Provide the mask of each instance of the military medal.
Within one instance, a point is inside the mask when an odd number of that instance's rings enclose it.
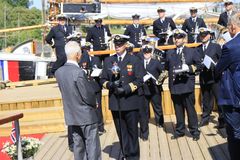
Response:
[[[132,65],[127,65],[127,71],[129,76],[131,76],[133,74]]]

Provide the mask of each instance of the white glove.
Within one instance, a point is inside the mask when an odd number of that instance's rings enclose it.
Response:
[[[182,68],[183,72],[189,72],[189,66],[186,64],[182,64]]]
[[[183,64],[181,69],[177,69],[172,72],[177,73],[189,72],[189,68],[187,64]]]

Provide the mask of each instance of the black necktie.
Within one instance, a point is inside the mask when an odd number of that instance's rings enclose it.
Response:
[[[118,58],[118,64],[120,64],[122,60],[122,57],[120,55]]]
[[[149,62],[147,59],[145,62],[145,69],[146,69]]]
[[[181,49],[179,48],[177,48],[177,54],[180,55]]]
[[[205,51],[207,47],[205,46],[207,45],[203,45],[203,51]]]
[[[62,29],[65,33],[65,26],[63,24]]]

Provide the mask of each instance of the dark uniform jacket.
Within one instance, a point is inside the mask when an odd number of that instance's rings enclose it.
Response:
[[[199,69],[201,63],[199,55],[196,50],[195,48],[190,48],[184,47],[182,52],[184,56],[186,64],[189,66],[190,71],[186,73],[178,74],[174,73],[173,70],[181,68],[182,64],[181,57],[182,57],[180,53],[180,55],[178,55],[176,49],[168,50],[166,54],[166,68],[169,72],[168,71],[169,79],[169,87],[171,94],[180,94],[189,93],[194,91],[195,81],[195,70]]]
[[[76,125],[74,126],[83,125],[89,125],[95,123],[98,121],[95,107],[96,107],[96,97],[91,85],[89,83],[83,70],[76,65],[71,63],[66,63],[55,72],[55,76],[57,80],[62,96],[64,109],[64,113],[65,121],[68,126],[71,125]]]
[[[221,26],[227,27],[228,20],[228,16],[226,11],[222,13],[221,13],[219,17],[218,24],[223,25]],[[232,14],[230,15],[233,15],[237,12],[232,11]]]
[[[45,39],[47,43],[51,45],[53,44],[52,39],[54,39],[54,47],[58,47],[65,46],[66,41],[66,37],[70,35],[71,33],[72,35],[72,27],[70,26],[65,25],[66,29],[66,32],[61,25],[57,25],[57,26],[52,27],[50,31],[46,37],[46,39]]]
[[[139,60],[136,56],[132,55],[131,55],[127,53],[122,61],[119,66],[120,68],[120,79],[121,85],[124,89],[126,93],[122,96],[120,96],[120,102],[121,110],[124,111],[139,109],[139,106],[141,106],[141,95],[143,95],[142,86],[143,83],[144,69]],[[111,68],[118,62],[116,53],[115,55],[106,58],[104,62],[103,72],[102,73],[101,82],[103,85],[103,87],[109,89],[108,86],[109,81],[112,82],[116,80],[115,75],[112,74]],[[117,97],[113,92],[112,90],[109,90],[109,106],[110,110],[115,111],[119,110],[118,109],[118,102]]]
[[[173,20],[171,20],[173,19],[169,17],[165,17],[165,21],[164,19],[163,24],[160,19],[161,18],[159,18],[153,22],[153,33],[156,37],[160,38],[159,42],[162,43],[166,42],[165,41],[165,38],[167,36],[160,33],[167,32],[168,28],[168,25],[171,29],[172,30],[176,29],[176,26]]]
[[[196,25],[199,26],[196,28],[205,27],[206,29],[206,25],[203,19],[198,17],[196,17],[196,22],[193,22],[192,18],[191,17],[187,19],[186,19],[183,24],[182,29],[183,30],[187,33],[188,33],[188,42],[191,43],[195,42],[194,35],[193,33],[195,33]],[[197,42],[200,42],[199,37],[197,38]],[[198,32],[198,29],[197,30]]]
[[[88,33],[87,31],[86,42],[89,42],[93,44],[93,49],[94,51],[101,50],[106,50],[107,48],[107,43],[109,42],[105,42],[105,36],[107,32],[107,36],[111,36],[110,30],[109,30],[108,26],[104,25],[100,25],[102,26],[99,28],[95,25],[93,27],[89,28]]]
[[[101,92],[101,90],[100,77],[91,77],[90,75],[92,72],[93,68],[97,68],[96,67],[101,69],[102,67],[101,62],[98,57],[94,57],[94,56],[90,58],[90,57],[87,51],[85,49],[82,54],[82,57],[79,63],[79,66],[82,68],[87,70],[89,79],[91,83],[93,86],[95,92]]]
[[[135,44],[133,45],[137,48],[141,47],[140,41],[141,43],[141,36],[146,36],[146,31],[144,27],[144,26],[139,24],[137,29],[133,24],[128,26],[127,25],[126,31],[125,29],[124,35],[126,35],[130,36],[129,42],[133,44]]]
[[[151,95],[158,94],[162,91],[162,87],[161,85],[157,85],[155,80],[151,78],[152,79],[150,79],[145,82],[144,83],[143,87],[144,93],[144,95]],[[151,58],[151,59],[148,64],[147,66],[146,64],[146,71],[153,75],[155,78],[157,80],[163,69],[163,68],[160,61],[156,60]],[[142,60],[142,64],[144,65],[144,60]]]
[[[206,54],[207,55],[212,58],[215,63],[217,63],[221,55],[222,51],[221,52],[221,47],[220,45],[215,43],[209,42],[207,49],[204,52],[203,49],[203,45],[200,45],[197,49],[200,56],[202,63]],[[215,73],[215,65],[213,64],[212,63],[210,69],[208,69],[202,64],[200,72],[200,84],[203,85],[215,83],[217,81],[215,81],[216,79],[214,75]]]

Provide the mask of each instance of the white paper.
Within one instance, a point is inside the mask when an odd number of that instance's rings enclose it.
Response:
[[[227,32],[222,35],[222,36],[225,41],[225,43],[226,43],[232,39],[232,38],[229,32]]]
[[[91,74],[91,77],[99,77],[101,75],[102,71],[102,69],[100,69],[96,68],[95,70],[94,68]]]
[[[145,82],[151,78],[152,76],[148,74],[146,74],[143,78],[144,83]]]
[[[212,59],[212,58],[207,55],[205,55],[203,62],[203,64],[207,67],[205,68],[210,69],[211,64],[212,62],[215,66],[216,64]]]

